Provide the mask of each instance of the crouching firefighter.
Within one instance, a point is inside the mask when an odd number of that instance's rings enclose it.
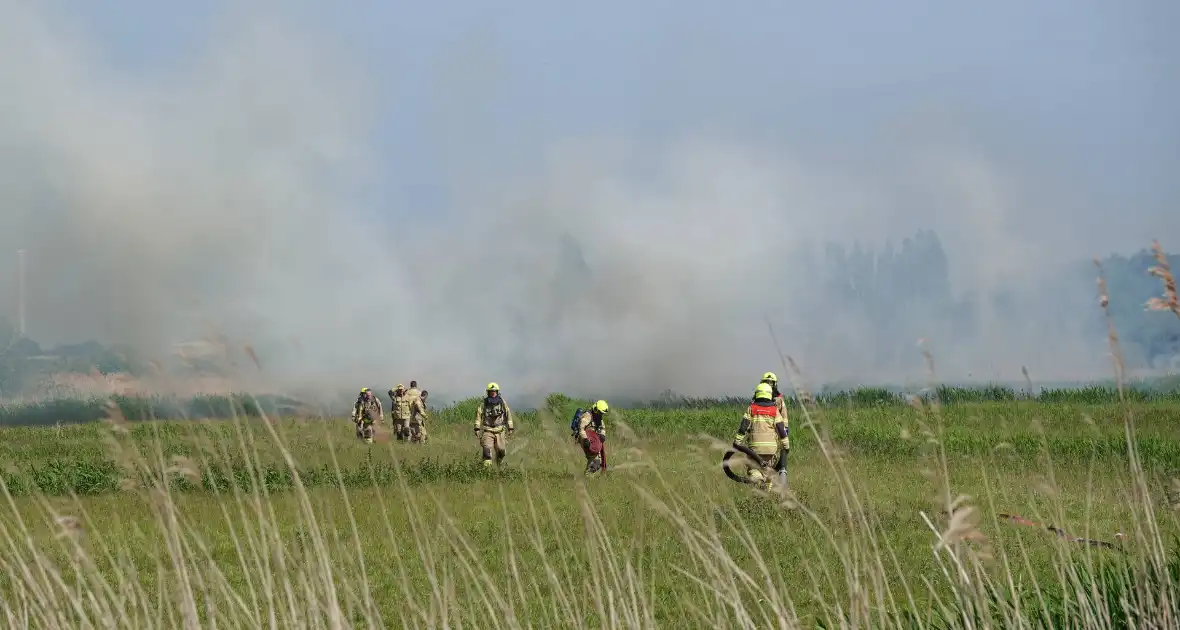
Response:
[[[604,421],[604,416],[609,413],[609,406],[605,400],[598,400],[589,410],[577,409],[571,421],[571,430],[573,439],[581,445],[586,459],[585,475],[589,475],[606,469],[606,452],[605,445],[606,437]]]
[[[757,463],[760,467],[750,466],[747,472],[747,481],[768,490],[772,484],[772,479],[763,471],[769,471],[772,462],[777,457],[774,467],[778,474],[779,482],[785,483],[787,458],[790,448],[788,420],[780,411],[775,399],[772,386],[767,383],[759,383],[754,390],[754,399],[743,416],[733,443],[735,448],[744,452],[752,451],[757,457]]]
[[[356,426],[356,435],[358,439],[362,439],[367,443],[374,443],[374,424],[382,418],[383,414],[382,405],[379,398],[373,395],[368,387],[362,388],[354,405],[352,420]]]
[[[510,437],[514,434],[514,424],[511,410],[500,395],[499,386],[494,382],[487,385],[486,396],[480,403],[476,410],[474,432],[479,439],[482,453],[482,462],[485,467],[491,467],[494,457],[496,465],[502,465],[506,454],[505,443],[505,429]]]

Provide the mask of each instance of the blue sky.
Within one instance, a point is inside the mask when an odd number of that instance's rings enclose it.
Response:
[[[470,132],[495,149],[534,158],[547,140],[567,134],[622,133],[655,141],[688,131],[717,130],[731,137],[789,141],[841,159],[854,159],[867,136],[897,120],[950,110],[960,126],[995,153],[1046,162],[1105,205],[1133,203],[1149,215],[1165,211],[1180,191],[1180,118],[1180,47],[1163,26],[1178,23],[1179,4],[1165,0],[1117,2],[1054,0],[1035,2],[944,3],[910,0],[887,2],[605,2],[572,4],[523,0],[515,2],[347,3],[274,3],[289,20],[343,42],[366,66],[386,104],[381,146],[392,170],[385,183],[417,207],[430,208],[445,198],[447,171],[437,130],[442,69],[465,63],[490,76],[479,102],[465,108]],[[76,0],[56,4],[76,16],[97,36],[110,63],[132,72],[163,73],[204,44],[213,18],[226,3],[199,1],[169,3],[127,0],[99,3]]]

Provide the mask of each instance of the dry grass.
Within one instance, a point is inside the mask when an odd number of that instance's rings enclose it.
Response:
[[[1153,298],[1148,301],[1147,308],[1151,310],[1168,310],[1180,317],[1180,300],[1177,295],[1177,287],[1175,278],[1171,270],[1168,259],[1158,241],[1153,241],[1153,254],[1157,264],[1149,270],[1150,274],[1160,279],[1164,286],[1162,297]]]

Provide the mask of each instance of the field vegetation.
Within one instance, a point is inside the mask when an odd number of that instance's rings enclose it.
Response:
[[[726,480],[717,465],[741,415],[741,399],[661,401],[614,410],[606,476],[585,479],[580,452],[568,437],[568,418],[580,401],[553,394],[542,409],[521,413],[504,470],[482,470],[470,428],[474,399],[434,410],[430,442],[422,447],[382,439],[372,447],[356,441],[346,418],[272,416],[246,398],[201,402],[221,418],[149,419],[153,410],[185,411],[201,407],[130,399],[109,402],[102,421],[7,427],[0,432],[8,508],[0,519],[3,605],[10,626],[116,626],[124,618],[141,627],[965,627],[1119,627],[1156,627],[1176,611],[1180,582],[1177,508],[1180,496],[1180,399],[1164,391],[1126,394],[1099,388],[1022,395],[1009,389],[935,389],[909,400],[882,389],[792,399],[792,450],[789,489],[767,495]],[[1079,543],[1045,529],[1049,525],[1102,544]],[[20,409],[6,409],[4,420],[21,425]],[[49,418],[45,405],[23,412]]]

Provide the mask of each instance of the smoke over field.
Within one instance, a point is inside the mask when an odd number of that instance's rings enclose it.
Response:
[[[926,339],[946,379],[1017,379],[1024,364],[1037,379],[1085,379],[1110,374],[1088,257],[1134,251],[1180,230],[1176,217],[1149,203],[1129,208],[1109,204],[1105,180],[1068,159],[1071,149],[1020,127],[1006,128],[982,106],[940,97],[937,83],[902,100],[843,98],[828,114],[785,111],[778,127],[763,134],[694,119],[691,101],[661,103],[668,116],[689,119],[667,136],[632,134],[623,126],[603,133],[549,102],[530,62],[495,47],[449,50],[428,93],[433,133],[423,145],[388,138],[386,118],[392,104],[415,97],[416,84],[361,53],[341,34],[311,28],[309,16],[229,7],[162,70],[133,70],[110,60],[98,36],[48,5],[4,2],[0,15],[0,249],[28,248],[28,335],[47,345],[96,339],[163,358],[180,342],[219,338],[233,348],[241,387],[327,390],[419,380],[435,391],[477,392],[492,379],[511,392],[648,394],[667,389],[709,395],[745,389],[766,369],[781,370],[765,321],[815,382],[907,382],[925,378],[916,342]],[[443,156],[447,202],[423,209],[388,183],[398,173],[390,155]],[[652,52],[642,70],[686,86],[684,66]],[[721,58],[700,82],[720,81],[740,59]],[[1142,367],[1161,368],[1167,356],[1145,347]],[[16,274],[0,274],[7,313]],[[671,47],[706,55],[669,34]],[[263,370],[240,350],[251,343]],[[487,112],[509,106],[513,114],[498,119]]]

